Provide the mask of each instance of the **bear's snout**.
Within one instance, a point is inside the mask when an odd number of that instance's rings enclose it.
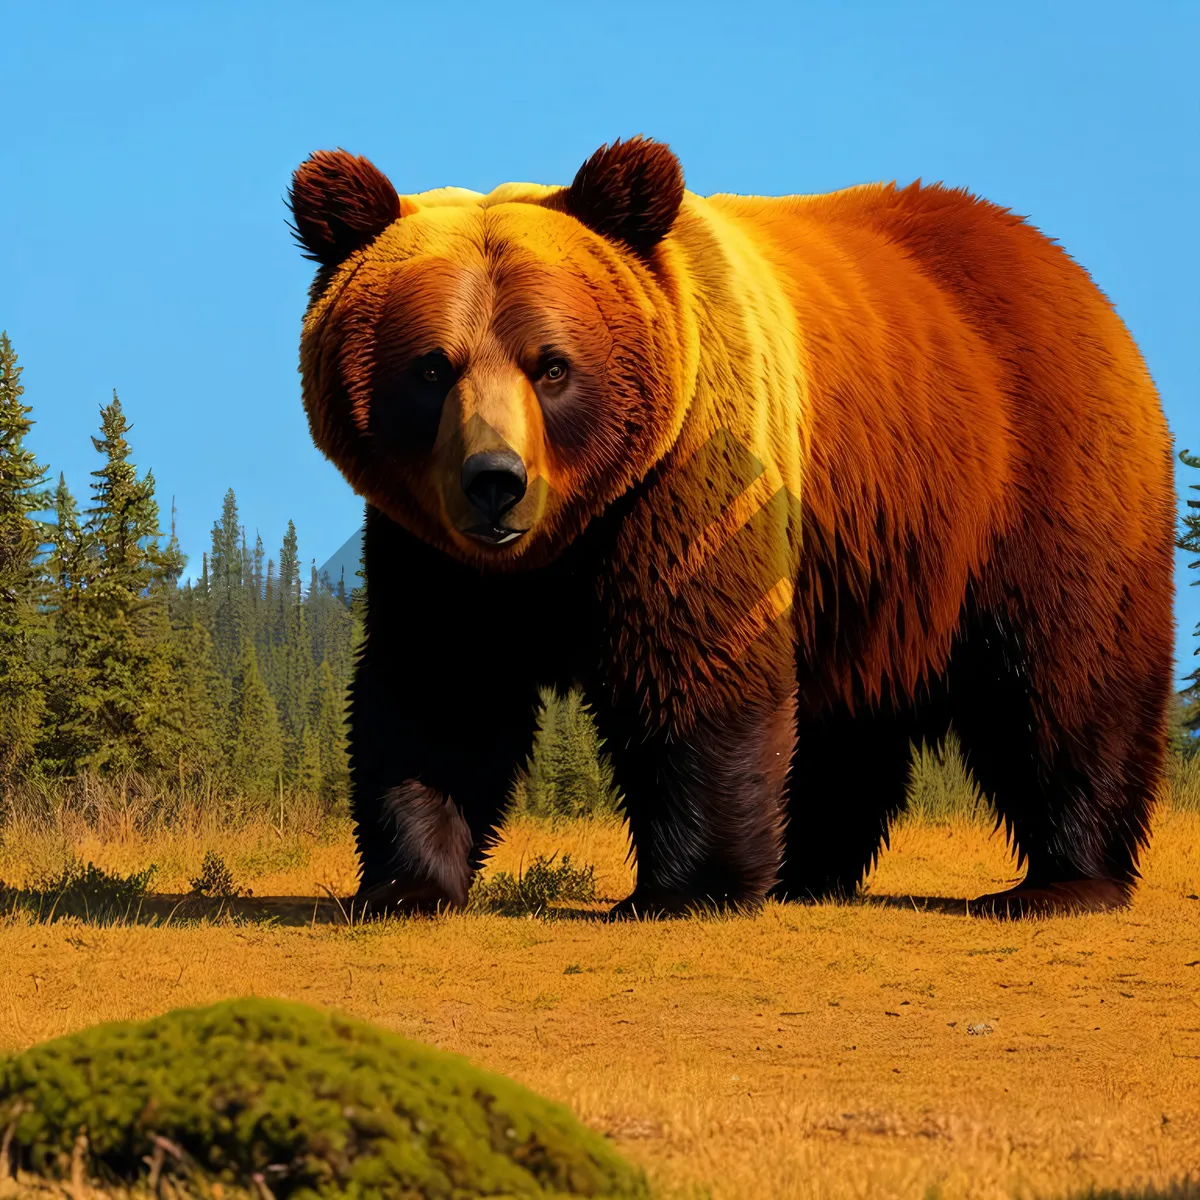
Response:
[[[482,521],[464,530],[472,537],[490,544],[505,544],[518,538],[526,530],[509,528],[504,523],[504,517],[525,495],[527,488],[527,473],[521,457],[513,451],[505,449],[471,454],[464,462],[461,475],[462,488],[469,501],[482,517]]]

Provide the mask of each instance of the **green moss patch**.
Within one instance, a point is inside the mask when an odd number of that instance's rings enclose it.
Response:
[[[80,1131],[86,1135],[86,1174],[99,1182],[130,1184],[166,1172],[204,1182],[268,1190],[275,1197],[393,1197],[405,1200],[469,1200],[474,1197],[648,1197],[646,1179],[563,1107],[542,1098],[504,1077],[478,1070],[462,1059],[341,1015],[277,1000],[239,999],[203,1008],[177,1010],[146,1021],[105,1024],[37,1046],[0,1063],[0,1140],[8,1131],[10,1165],[59,1179],[79,1169]]]

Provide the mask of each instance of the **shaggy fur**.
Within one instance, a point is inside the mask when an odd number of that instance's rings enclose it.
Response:
[[[1171,665],[1173,500],[1170,441],[1156,392],[1128,332],[1082,268],[1025,221],[959,190],[869,185],[823,196],[702,198],[684,191],[677,161],[665,146],[635,138],[593,154],[569,189],[509,183],[487,196],[453,189],[390,199],[373,167],[344,153],[317,155],[298,170],[291,194],[297,231],[322,268],[303,328],[304,398],[316,442],[367,500],[368,637],[353,690],[352,749],[363,891],[427,903],[433,879],[449,880],[439,899],[458,904],[530,746],[537,684],[584,685],[624,797],[638,859],[638,887],[620,911],[850,894],[864,877],[904,802],[909,742],[955,729],[1030,869],[1023,886],[979,908],[1016,914],[1121,903],[1129,894],[1162,766]],[[530,487],[503,519],[520,536],[499,546],[480,541],[460,473],[468,455],[502,448],[521,455]],[[470,839],[398,812],[448,796]]]

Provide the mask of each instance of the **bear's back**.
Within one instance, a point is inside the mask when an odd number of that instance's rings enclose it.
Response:
[[[959,189],[862,185],[825,195],[770,198],[716,195],[702,202],[749,237],[783,280],[793,304],[807,368],[807,454],[803,490],[808,553],[798,602],[810,644],[842,640],[816,627],[816,595],[830,588],[866,595],[869,575],[890,580],[869,627],[833,656],[876,683],[887,675],[910,686],[932,650],[936,658],[955,627],[965,584],[1012,541],[1024,556],[1008,573],[1030,592],[1043,586],[1031,576],[1059,559],[1058,541],[1075,545],[1088,570],[1105,576],[1122,556],[1147,554],[1168,541],[1174,510],[1170,437],[1156,391],[1133,339],[1103,293],[1061,247],[1019,216]],[[896,641],[894,608],[904,596],[922,596],[923,633],[908,623],[906,648]],[[1117,602],[1094,616],[1096,634],[1114,637],[1122,619]]]
[[[1164,504],[1171,505],[1170,438],[1159,397],[1133,337],[1085,269],[1025,219],[963,190],[915,184],[902,188],[882,184],[862,185],[827,194],[770,198],[714,195],[707,202],[746,228],[787,279],[813,372],[813,430],[845,420],[846,397],[858,394],[870,410],[895,402],[900,437],[914,395],[895,371],[872,359],[912,357],[907,372],[931,385],[929,419],[939,420],[938,386],[967,400],[967,411],[1003,432],[1006,458],[1027,483],[1030,472],[1079,513],[1107,508],[1105,496],[1095,494],[1098,479],[1110,495],[1113,519],[1134,539],[1157,538]],[[866,377],[872,383],[865,398],[854,379]],[[834,366],[819,361],[832,355],[842,360]],[[1090,460],[1083,470],[1081,448]]]

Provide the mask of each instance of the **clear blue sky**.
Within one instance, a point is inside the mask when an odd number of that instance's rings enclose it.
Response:
[[[453,184],[486,191],[508,179],[564,184],[600,143],[640,132],[669,142],[680,155],[691,190],[774,194],[828,190],[864,181],[920,178],[962,185],[1030,217],[1087,267],[1129,324],[1159,385],[1178,446],[1200,452],[1200,221],[1199,3],[777,3],[343,3],[69,4],[10,0],[0,8],[0,102],[4,185],[0,190],[0,324],[14,339],[37,420],[32,446],[84,498],[96,457],[88,438],[115,386],[132,421],[136,463],[154,470],[165,510],[176,496],[180,537],[196,571],[226,488],[234,487],[251,541],[258,529],[274,557],[289,516],[296,521],[303,559],[326,560],[359,524],[361,503],[311,445],[298,395],[297,333],[310,272],[286,232],[283,198],[292,171],[312,149],[341,146],[374,159],[402,192]],[[1189,588],[1180,557],[1179,640],[1191,670],[1200,588]]]

